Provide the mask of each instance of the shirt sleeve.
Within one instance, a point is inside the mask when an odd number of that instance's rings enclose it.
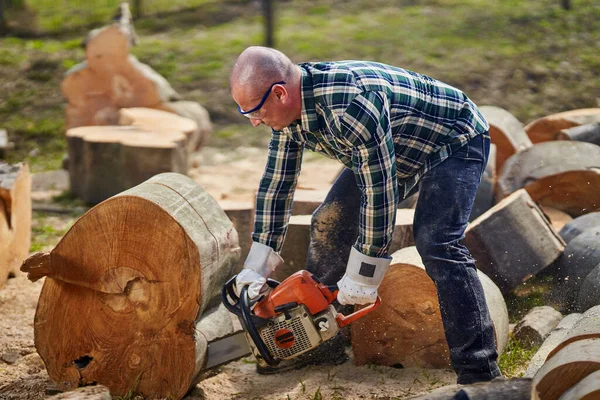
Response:
[[[359,236],[354,246],[359,252],[372,257],[387,257],[395,224],[396,209],[399,197],[399,190],[397,182],[396,159],[390,121],[388,100],[386,95],[379,92],[369,91],[356,96],[340,119],[340,126],[343,133],[353,144],[352,157],[352,167],[358,186],[362,190],[362,195],[359,219]]]
[[[303,145],[293,140],[284,133],[273,131],[269,145],[268,158],[264,173],[259,186],[256,202],[254,229],[252,236],[253,241],[261,243],[270,247],[279,252],[283,244],[291,213],[293,195],[296,187],[297,181],[301,168]]]

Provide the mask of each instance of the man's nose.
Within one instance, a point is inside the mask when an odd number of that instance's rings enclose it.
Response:
[[[250,120],[251,124],[255,127],[261,124],[262,122],[262,120],[260,119],[250,118]]]

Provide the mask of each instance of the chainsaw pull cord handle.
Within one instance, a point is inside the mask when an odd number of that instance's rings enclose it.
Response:
[[[252,317],[251,311],[250,299],[247,293],[249,287],[245,285],[242,289],[240,294],[241,312],[242,321],[246,331],[250,336],[256,347],[267,364],[274,366],[278,365],[280,363],[274,359],[269,352],[265,344],[257,330]]]
[[[337,314],[336,320],[340,328],[350,324],[360,318],[364,316],[377,308],[381,305],[381,300],[379,295],[374,303],[369,305],[356,311],[353,313],[346,316],[342,314]]]

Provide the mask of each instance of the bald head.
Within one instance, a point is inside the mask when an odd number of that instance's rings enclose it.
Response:
[[[294,78],[297,73],[296,65],[284,54],[277,50],[270,48],[258,46],[254,46],[248,48],[241,53],[236,62],[230,75],[230,89],[240,88],[247,92],[249,96],[256,97],[260,97],[274,82],[283,81],[289,82]]]

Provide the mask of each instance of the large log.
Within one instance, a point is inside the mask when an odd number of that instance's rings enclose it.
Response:
[[[587,310],[582,315],[569,331],[562,342],[553,349],[549,354],[547,359],[549,360],[553,357],[560,351],[572,343],[583,340],[590,339],[600,339],[600,305]]]
[[[523,124],[507,111],[501,108],[493,106],[483,106],[479,108],[490,125],[489,131],[492,143],[496,145],[496,170],[501,171],[505,162],[509,157],[518,152],[534,146],[524,129]]]
[[[590,374],[562,395],[558,400],[596,400],[600,399],[600,370]]]
[[[581,312],[600,304],[600,264],[598,264],[587,276],[583,281],[578,295],[575,309]]]
[[[499,176],[496,195],[498,201],[519,189],[525,188],[535,202],[564,211],[573,216],[577,216],[600,209],[600,197],[597,192],[591,189],[600,186],[600,147],[590,143],[567,141],[557,141],[538,144],[529,149],[519,152],[506,161],[503,171]]]
[[[588,230],[592,229],[596,229],[600,232],[600,212],[593,212],[591,213],[582,215],[567,223],[559,232],[560,235],[567,244],[573,239],[580,234]]]
[[[541,346],[545,339],[558,324],[561,320],[563,316],[560,312],[549,306],[538,306],[530,310],[515,327],[513,331],[513,337],[517,339],[525,346],[532,347]]]
[[[578,109],[550,115],[540,118],[526,125],[525,130],[533,143],[537,143],[556,140],[561,138],[560,135],[561,130],[596,122],[600,122],[600,108],[589,108],[587,109]]]
[[[28,256],[31,243],[31,223],[32,219],[31,198],[31,177],[27,163],[12,165],[0,162],[0,288],[4,285],[10,276],[15,276],[21,264]]]
[[[434,368],[446,368],[450,366],[448,346],[445,337],[435,285],[426,273],[420,257],[414,246],[402,249],[394,253],[392,263],[378,291],[383,303],[379,308],[350,325],[355,365],[373,364],[391,366]],[[482,283],[495,330],[497,351],[502,355],[508,340],[508,314],[503,297],[496,285],[479,270],[478,275]]]
[[[470,224],[465,234],[464,242],[476,260],[478,268],[493,280],[505,294],[555,261],[564,252],[564,243],[552,227],[547,219],[525,190],[519,190],[496,205]]]
[[[218,304],[221,286],[230,275],[240,253],[237,234],[230,221],[214,199],[192,180],[182,175],[170,173],[159,175],[94,207],[79,219],[50,253],[38,253],[27,260],[22,267],[32,281],[46,276],[34,320],[35,347],[43,360],[51,379],[64,391],[95,382],[107,386],[114,396],[123,396],[130,390],[149,398],[168,397],[179,399],[195,384],[206,364],[206,342],[219,331],[231,331],[231,320],[220,310],[215,318],[211,310]],[[207,325],[204,317],[212,319],[213,323]]]
[[[220,200],[218,202],[220,206],[225,212],[228,217],[232,222],[234,227],[238,233],[239,243],[241,250],[241,255],[239,260],[234,269],[235,274],[239,273],[243,267],[245,261],[252,244],[252,237],[254,217],[254,203],[251,201],[242,201]]]
[[[69,160],[70,187],[72,192],[88,203],[95,204],[145,181],[156,174],[167,172],[187,173],[188,165],[187,153],[185,149],[185,135],[180,132],[157,132],[145,130],[134,126],[100,126],[98,127],[83,127],[70,129],[67,133]]]
[[[527,370],[523,373],[523,377],[532,378],[545,362],[550,352],[563,341],[567,334],[577,321],[581,318],[582,314],[574,313],[564,317],[552,331],[545,340],[528,364]]]
[[[561,130],[559,134],[559,138],[563,140],[573,140],[586,142],[595,144],[600,146],[600,123],[594,123]]]
[[[596,371],[600,370],[600,340],[596,339],[588,339],[575,342],[563,348],[548,360],[535,375],[532,382],[532,391],[531,395],[533,400],[556,400],[568,390],[588,375]]]
[[[490,151],[487,164],[474,200],[472,211],[469,217],[469,221],[473,221],[480,216],[494,205],[494,192],[496,184],[496,174],[497,170],[496,163],[496,146],[492,144],[490,147]]]

